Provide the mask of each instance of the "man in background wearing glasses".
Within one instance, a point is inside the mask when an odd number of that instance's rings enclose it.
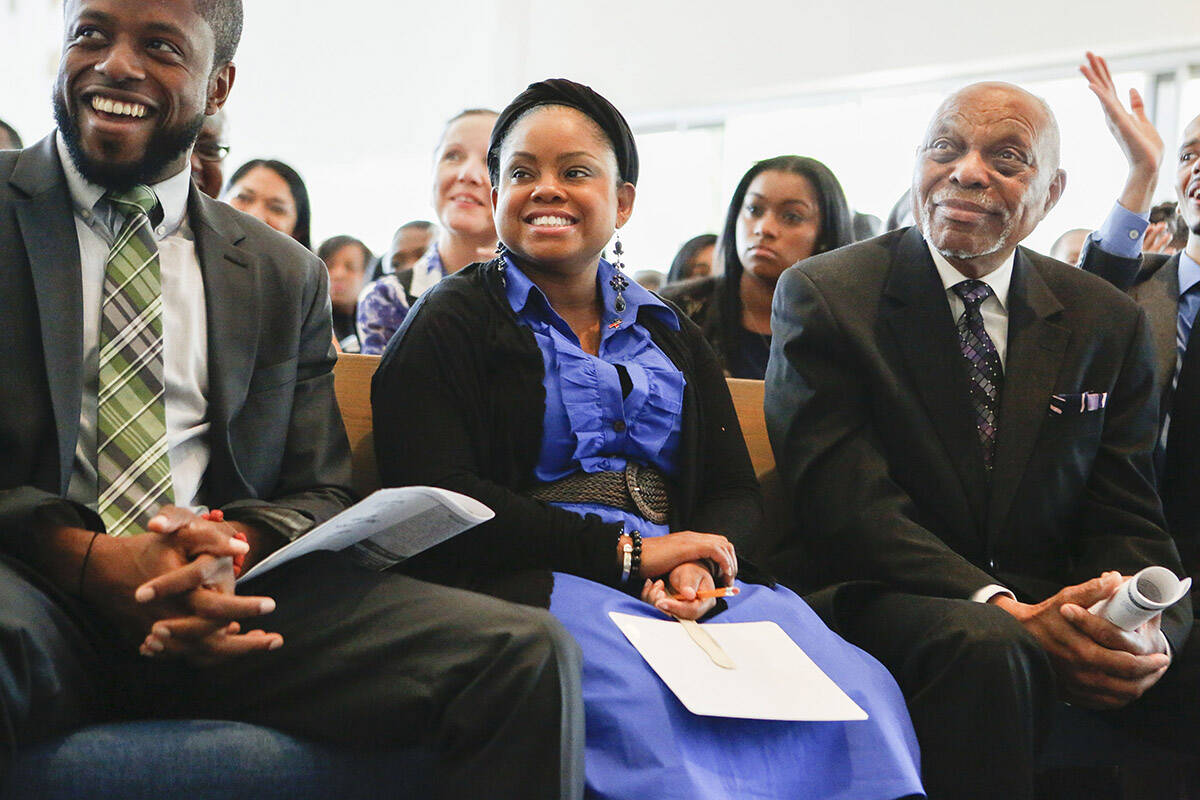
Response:
[[[191,169],[193,179],[199,189],[212,198],[218,198],[224,182],[223,166],[230,149],[227,143],[227,117],[223,109],[216,114],[206,117],[193,149],[191,157]]]

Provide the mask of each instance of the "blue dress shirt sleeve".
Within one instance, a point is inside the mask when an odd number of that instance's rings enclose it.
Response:
[[[1105,252],[1122,258],[1137,258],[1141,253],[1142,240],[1149,223],[1147,218],[1126,209],[1117,202],[1101,227],[1090,234],[1091,241]]]

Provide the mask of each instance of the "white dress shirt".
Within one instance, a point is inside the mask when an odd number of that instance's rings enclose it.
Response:
[[[993,293],[979,305],[986,331],[996,349],[1002,365],[1006,364],[1008,324],[1008,297],[1015,261],[1015,249],[1005,263],[995,270],[979,279],[991,287]],[[952,287],[968,278],[951,265],[943,255],[927,243],[930,252],[946,292],[956,325],[965,310],[965,304]]]
[[[163,300],[165,410],[169,457],[175,505],[197,507],[201,483],[209,462],[208,421],[207,321],[203,278],[186,214],[191,181],[190,170],[185,167],[180,173],[151,187],[163,210],[163,220],[153,231],[159,249]],[[55,137],[73,206],[80,253],[83,305],[83,385],[79,432],[68,498],[95,509],[97,505],[97,408],[100,323],[105,267],[111,246],[125,219],[103,198],[104,189],[87,181],[76,168],[60,136]]]
[[[1008,297],[1015,261],[1015,249],[1006,262],[997,269],[979,279],[991,286],[993,294],[980,304],[980,310],[986,332],[993,342],[1003,366],[1006,362],[1008,323]],[[960,319],[965,310],[965,304],[952,287],[968,278],[951,265],[943,255],[927,242],[928,248],[944,287],[955,323]],[[1011,591],[999,584],[989,584],[974,592],[970,599],[979,602],[987,602],[998,594],[1005,594],[1016,599]]]

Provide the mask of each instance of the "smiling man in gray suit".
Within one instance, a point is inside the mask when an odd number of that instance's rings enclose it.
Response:
[[[1057,201],[1066,183],[1059,166],[1057,125],[1045,103],[1013,85],[986,83],[967,87],[944,101],[919,149],[912,193],[918,226],[809,259],[786,271],[775,295],[766,402],[768,429],[798,526],[771,566],[785,580],[832,588],[813,599],[835,629],[889,666],[905,693],[922,748],[923,776],[931,798],[1032,798],[1039,746],[1049,728],[1057,696],[1094,709],[1126,707],[1161,680],[1189,632],[1191,607],[1185,602],[1131,634],[1087,612],[1126,576],[1155,563],[1181,571],[1154,489],[1151,461],[1157,407],[1147,319],[1132,301],[1096,278],[1018,246]]]
[[[241,31],[241,0],[67,0],[64,51],[54,95],[57,132],[25,151],[0,153],[0,667],[0,776],[14,748],[113,716],[200,716],[251,721],[322,741],[377,747],[421,742],[440,753],[439,797],[580,797],[582,728],[577,646],[548,614],[358,566],[341,553],[312,553],[248,583],[246,597],[234,593],[234,557],[250,563],[349,505],[349,449],[333,393],[333,352],[326,270],[312,254],[265,226],[203,195],[190,180],[189,154],[203,119],[222,108],[235,78],[232,57]],[[203,507],[222,510],[224,521],[201,515]]]
[[[1200,303],[1200,115],[1185,126],[1173,165],[1177,207],[1190,232],[1185,249],[1170,256],[1154,253],[1116,260],[1096,256],[1103,244],[1090,240],[1083,253],[1083,267],[1126,291],[1147,313],[1153,334],[1157,382],[1161,390],[1160,431],[1156,451],[1157,477],[1168,523],[1189,573],[1200,579],[1200,347],[1190,343]],[[1164,144],[1153,126],[1136,91],[1131,92],[1131,109],[1123,107],[1104,59],[1089,53],[1089,62],[1081,68],[1103,107],[1109,127],[1127,158],[1129,170],[1122,203],[1131,213],[1133,230],[1140,235],[1149,225],[1148,215],[1164,153]]]

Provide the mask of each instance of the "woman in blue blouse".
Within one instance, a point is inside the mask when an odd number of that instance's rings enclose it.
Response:
[[[761,516],[757,486],[721,369],[698,329],[678,311],[626,279],[600,253],[632,213],[638,164],[633,138],[619,112],[591,89],[562,79],[534,84],[498,117],[489,148],[492,200],[503,256],[445,279],[416,305],[385,354],[373,384],[376,448],[385,485],[432,483],[476,497],[496,511],[496,518],[408,562],[407,568],[422,576],[549,607],[582,646],[587,729],[586,766],[590,796],[608,798],[894,798],[921,794],[916,741],[899,690],[882,666],[829,631],[798,596],[780,586],[748,582],[750,567],[736,560]],[[681,618],[776,622],[869,713],[869,721],[803,723],[700,717],[683,707],[606,615],[610,610],[662,619],[664,612]],[[736,584],[742,593],[727,603],[696,596],[717,584]]]

